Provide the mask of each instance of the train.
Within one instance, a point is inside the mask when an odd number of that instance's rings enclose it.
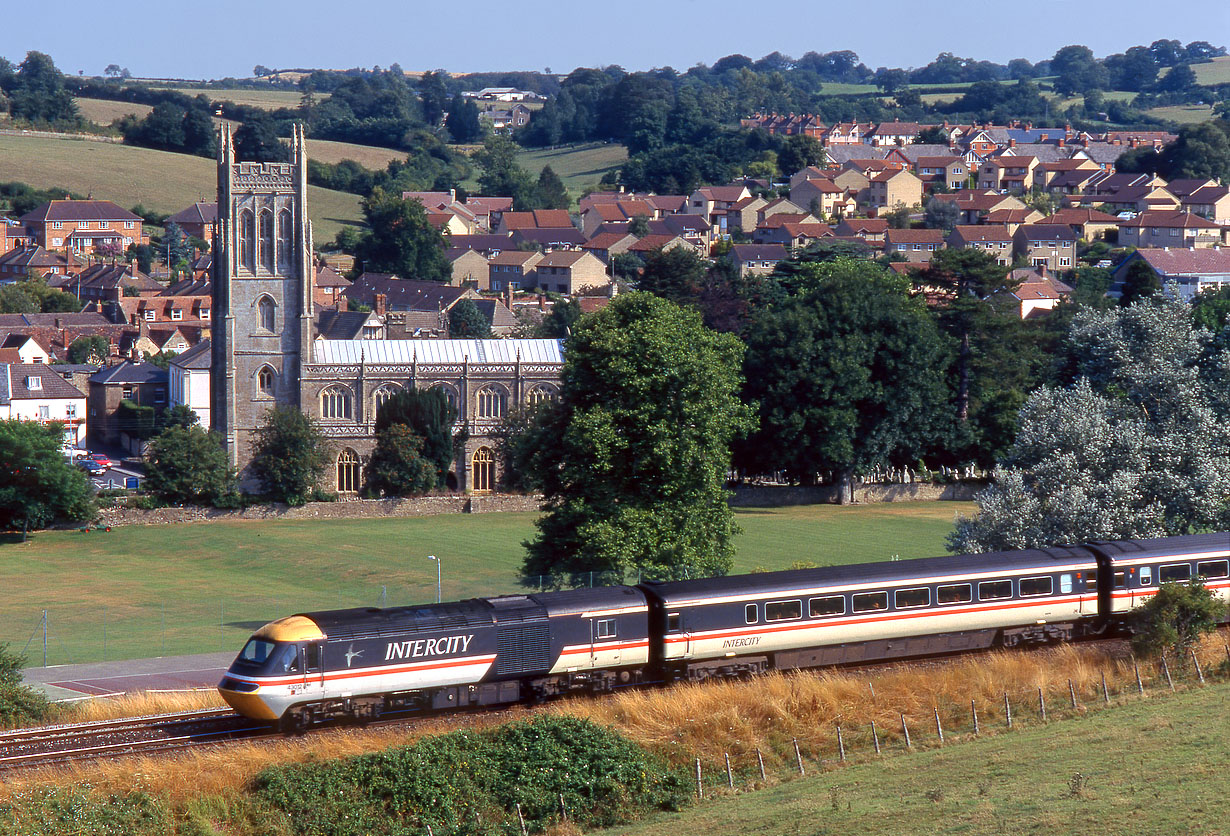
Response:
[[[1102,541],[1048,548],[916,559],[470,599],[458,602],[298,613],[271,622],[253,633],[217,686],[223,698],[240,715],[296,731],[326,720],[368,721],[390,712],[506,705],[576,693],[604,693],[636,685],[750,676],[774,669],[794,669],[912,658],[991,648],[1042,644],[1112,635],[1126,630],[1126,614],[1167,583],[1202,578],[1207,588],[1230,602],[1230,531],[1150,540]]]

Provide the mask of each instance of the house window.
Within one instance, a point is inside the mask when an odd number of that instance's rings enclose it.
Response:
[[[79,224],[79,229],[89,229],[90,225],[90,221],[80,221]]]
[[[477,492],[488,492],[493,491],[496,483],[495,476],[495,459],[490,448],[482,447],[475,452],[472,459],[472,489]]]
[[[41,377],[35,376],[30,376],[26,378],[26,388],[33,390],[42,390],[42,384]]]
[[[152,309],[148,309],[144,311],[144,319],[150,322],[155,321],[156,317],[156,312]]]
[[[123,228],[130,230],[134,228],[134,222],[130,221],[125,221]]]
[[[321,417],[325,419],[341,419],[346,420],[350,419],[352,414],[350,392],[344,388],[339,386],[330,386],[321,392]]]
[[[501,387],[490,386],[478,391],[477,400],[478,418],[501,418],[505,414],[507,402],[507,394]]]
[[[183,319],[183,311],[180,309],[173,309],[171,312],[171,320],[177,321]]]
[[[121,398],[125,400],[134,400],[135,388],[131,386],[124,386],[121,390]]]
[[[58,230],[63,228],[63,223],[58,221],[52,223],[52,228]]]
[[[342,493],[356,493],[360,486],[360,462],[356,453],[348,447],[340,453],[337,462],[337,492]]]
[[[42,405],[38,407],[39,419],[41,421],[47,421],[50,417],[50,410],[49,406]]]
[[[275,318],[276,304],[271,297],[265,295],[260,298],[258,303],[260,327],[264,330],[271,332],[275,330]]]
[[[109,221],[99,221],[99,229],[109,229]]]
[[[273,396],[274,392],[274,372],[270,367],[266,366],[261,368],[257,375],[258,389],[261,394],[267,396]]]
[[[76,404],[67,404],[65,408],[66,418],[72,420],[76,418]]]
[[[210,308],[202,308],[200,311],[200,319],[205,320],[210,320]]]

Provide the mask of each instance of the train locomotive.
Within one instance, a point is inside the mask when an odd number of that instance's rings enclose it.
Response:
[[[486,598],[395,608],[365,608],[295,614],[265,625],[250,638],[218,686],[223,698],[241,715],[295,729],[326,719],[372,719],[390,711],[491,706],[577,693],[600,693],[644,683],[745,676],[773,669],[795,669],[1063,641],[1113,634],[1123,629],[1125,614],[1157,591],[1161,583],[1203,578],[1207,588],[1230,601],[1230,532],[1158,539],[1102,542],[1042,549],[953,556]]]

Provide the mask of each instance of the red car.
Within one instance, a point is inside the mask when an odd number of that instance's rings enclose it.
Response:
[[[96,462],[101,466],[106,469],[116,466],[117,462],[116,462],[105,455],[100,453],[90,454],[89,458]]]

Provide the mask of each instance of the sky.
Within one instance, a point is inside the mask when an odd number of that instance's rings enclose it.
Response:
[[[737,52],[756,58],[777,50],[795,58],[808,51],[854,50],[868,66],[923,66],[941,52],[1002,63],[1018,56],[1038,62],[1068,43],[1087,44],[1099,57],[1163,37],[1230,47],[1230,2],[1226,0],[1030,0],[1014,3],[981,1],[947,4],[957,15],[938,13],[939,4],[917,0],[880,0],[871,3],[780,0],[766,5],[728,0],[621,0],[617,3],[580,3],[555,0],[474,0],[447,2],[416,0],[215,0],[203,3],[154,4],[139,14],[118,14],[107,4],[77,0],[52,5],[8,0],[0,22],[0,55],[18,63],[30,49],[49,53],[63,72],[99,75],[114,62],[138,77],[201,79],[249,76],[257,63],[276,69],[373,67],[398,63],[406,70],[444,69],[453,72],[532,70],[566,73],[579,66],[619,65],[630,71],[669,66],[681,70]]]

